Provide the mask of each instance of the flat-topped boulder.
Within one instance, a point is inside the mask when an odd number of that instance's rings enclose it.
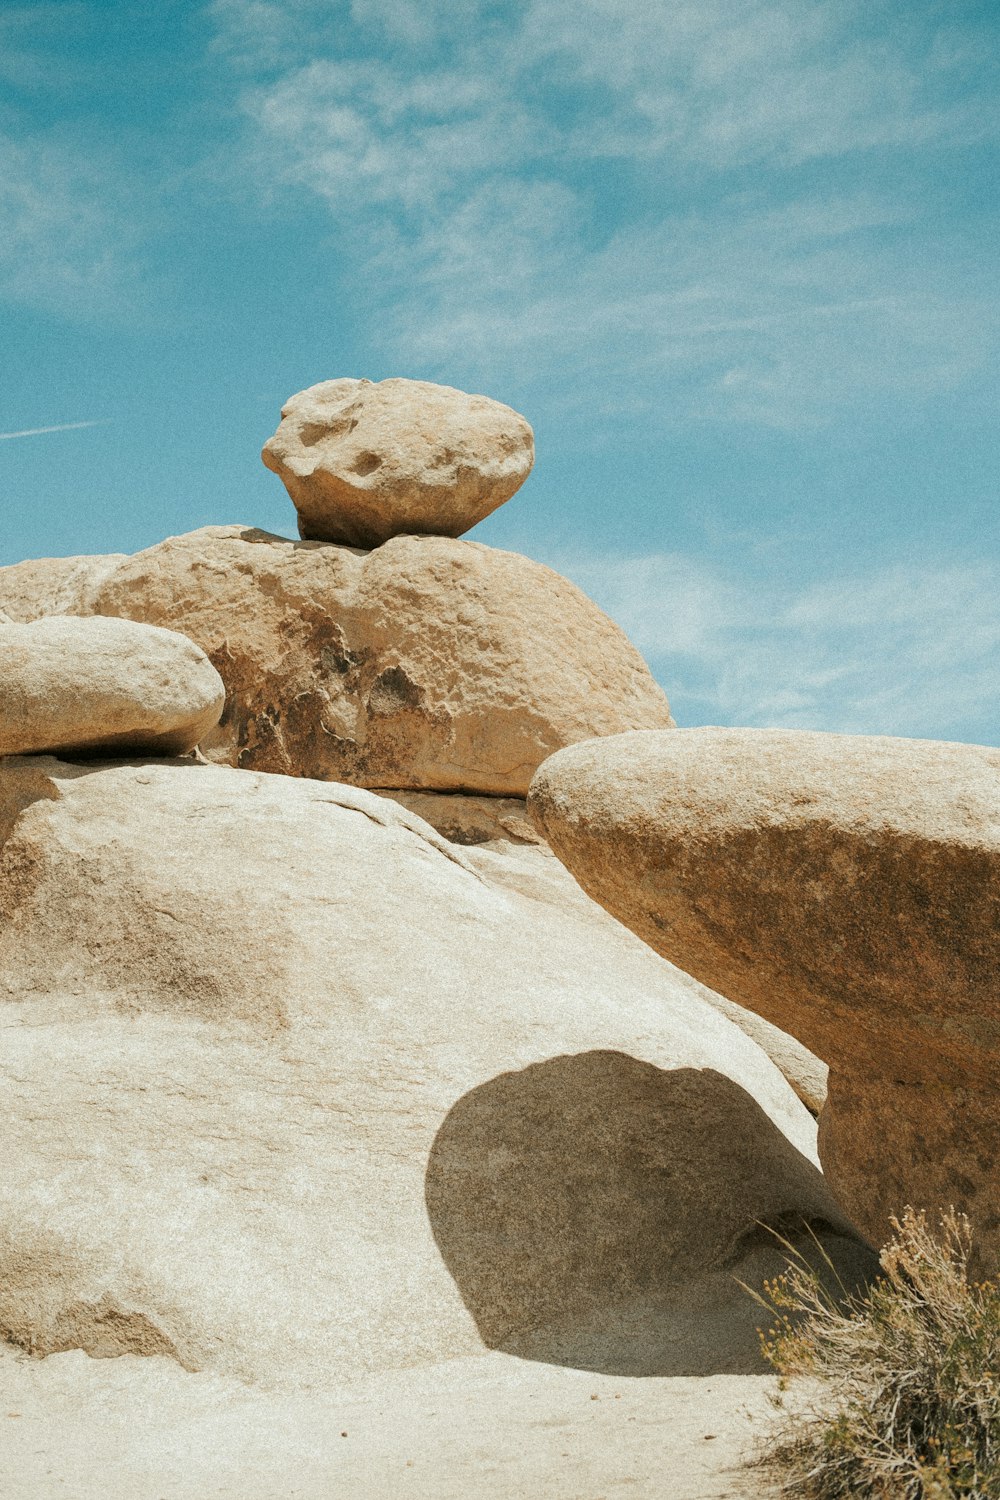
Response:
[[[434,537],[398,536],[369,554],[325,543],[293,542],[250,527],[210,527],[166,541],[117,564],[80,602],[85,612],[130,618],[181,630],[206,651],[226,684],[227,701],[222,721],[201,747],[210,759],[247,768],[385,788],[424,789],[523,796],[538,764],[562,745],[597,735],[672,725],[667,699],[622,631],[570,582],[526,557],[466,541]],[[0,607],[23,595],[20,572],[37,564],[0,568]],[[36,596],[37,612],[45,613],[45,598]]]
[[[218,723],[225,697],[223,682],[201,648],[176,631],[122,619],[51,616],[28,624],[0,622],[0,756],[43,752],[181,755],[191,750]]]
[[[551,846],[589,894],[665,956],[725,996],[796,1036],[830,1065],[829,1098],[820,1123],[820,1152],[825,1172],[846,1211],[877,1244],[886,1238],[888,1216],[909,1204],[935,1211],[954,1203],[973,1219],[982,1265],[1000,1263],[1000,1090],[1000,749],[970,745],[771,730],[700,729],[620,736],[565,748],[540,768],[529,792],[529,811]]]
[[[362,789],[185,762],[80,767],[39,756],[0,763],[0,997],[4,1010],[4,1087],[0,1095],[0,1336],[36,1353],[165,1355],[181,1365],[268,1386],[329,1386],[498,1348],[526,1358],[623,1375],[760,1369],[755,1306],[737,1284],[780,1269],[783,1253],[763,1224],[795,1237],[811,1223],[848,1277],[866,1261],[814,1162],[815,1124],[765,1054],[623,927],[499,882],[490,850],[457,849],[412,813]]]
[[[460,536],[510,498],[528,476],[534,460],[534,433],[525,419],[509,407],[487,397],[421,381],[393,378],[377,382],[361,379],[329,379],[295,395],[283,406],[281,423],[262,451],[263,463],[280,477],[298,511],[300,536],[372,549],[399,533]]]

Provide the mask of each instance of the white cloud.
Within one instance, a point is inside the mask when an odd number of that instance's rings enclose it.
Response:
[[[269,75],[279,66],[308,89],[307,59],[373,57],[384,95],[411,95],[413,78],[420,78],[429,110],[448,109],[452,89],[471,90],[522,108],[537,127],[546,151],[584,157],[642,152],[726,167],[774,157],[787,163],[895,144],[917,144],[938,137],[978,139],[997,128],[974,94],[986,86],[990,40],[956,18],[921,25],[919,16],[884,15],[853,0],[835,8],[820,0],[558,0],[534,0],[503,6],[476,0],[213,0],[219,45]],[[956,102],[946,92],[955,71],[976,75],[973,95]],[[491,117],[487,110],[482,134],[490,135]]]
[[[270,143],[275,164],[287,177],[351,212],[378,207],[430,212],[461,184],[512,170],[530,154],[533,124],[527,112],[514,106],[486,79],[441,70],[431,78],[394,72],[374,62],[316,61],[251,94],[245,101]]]
[[[532,0],[523,28],[526,53],[562,63],[569,74],[611,90],[621,150],[659,151],[720,167],[771,159],[793,163],[889,145],[916,144],[937,137],[976,139],[993,127],[970,99],[959,104],[939,98],[939,88],[954,67],[971,62],[960,31],[926,34],[894,12],[888,35],[865,35],[864,21],[878,21],[878,11],[852,3],[832,7],[817,0],[678,0],[668,5],[648,0]]]
[[[616,619],[648,658],[685,724],[713,722],[945,738],[964,733],[967,725],[992,742],[1000,737],[1000,564],[979,562],[936,567],[904,564],[797,588],[760,581],[755,587],[677,554],[610,559],[580,556],[545,559],[572,578]]]
[[[637,415],[644,405],[657,420],[739,420],[792,428],[823,422],[838,409],[884,397],[918,397],[956,384],[976,372],[995,337],[996,313],[979,272],[944,237],[921,248],[919,273],[908,286],[869,228],[902,212],[859,199],[820,203],[808,199],[776,213],[725,200],[704,213],[671,216],[648,228],[621,229],[599,250],[584,249],[566,227],[585,213],[577,197],[555,184],[535,184],[507,192],[482,189],[421,236],[418,255],[393,241],[382,260],[406,267],[408,294],[387,326],[409,358],[442,371],[534,371],[539,384],[573,390],[589,411],[615,388]]]
[[[975,140],[995,122],[971,31],[940,17],[935,28],[898,19],[879,31],[877,11],[798,0],[528,0],[516,5],[294,0],[276,8],[259,0],[217,0],[214,10],[226,46],[259,47],[257,79],[242,91],[256,173],[267,186],[316,195],[329,204],[339,257],[369,307],[372,353],[386,362],[496,389],[529,371],[586,411],[603,399],[613,370],[670,417],[758,422],[792,428],[824,421],[836,407],[903,393],[907,399],[959,385],[980,367],[995,331],[995,304],[986,274],[943,224],[925,223],[907,183],[878,191],[860,176],[833,193],[802,188],[796,165],[885,150]],[[634,194],[609,211],[603,198],[616,162],[635,175]]]
[[[72,316],[119,315],[132,297],[139,279],[137,259],[141,233],[128,180],[109,160],[65,138],[50,134],[23,134],[17,139],[0,134],[0,298],[55,309]]]

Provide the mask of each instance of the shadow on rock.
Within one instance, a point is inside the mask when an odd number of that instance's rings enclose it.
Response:
[[[426,1175],[426,1202],[437,1245],[486,1346],[535,1360],[621,1376],[764,1372],[756,1330],[763,1314],[734,1278],[756,1285],[783,1270],[787,1255],[766,1226],[815,1253],[809,1225],[847,1286],[862,1284],[878,1264],[837,1209],[817,1168],[794,1147],[747,1091],[714,1069],[662,1069],[613,1050],[557,1057],[499,1076],[469,1092],[452,1107],[434,1140]]]

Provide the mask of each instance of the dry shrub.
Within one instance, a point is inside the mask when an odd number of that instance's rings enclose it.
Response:
[[[792,1248],[787,1272],[766,1285],[763,1303],[775,1322],[762,1336],[763,1353],[782,1378],[783,1391],[789,1377],[803,1377],[792,1406],[777,1398],[782,1415],[771,1462],[779,1466],[785,1493],[822,1500],[862,1497],[901,1500],[1000,1500],[1000,1287],[968,1279],[971,1237],[968,1219],[952,1210],[943,1215],[937,1235],[928,1226],[925,1214],[908,1209],[893,1224],[894,1237],[881,1253],[882,1274],[865,1292],[832,1296],[804,1257]]]

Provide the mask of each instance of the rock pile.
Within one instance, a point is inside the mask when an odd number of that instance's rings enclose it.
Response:
[[[495,402],[417,381],[329,381],[292,399],[264,457],[273,466],[298,443],[311,457],[291,489],[302,514],[313,515],[336,475],[350,474],[356,445],[382,457],[378,467],[337,489],[340,516],[352,516],[356,542],[377,506],[389,528],[370,552],[330,542],[292,542],[246,526],[212,527],[164,542],[134,556],[34,561],[0,569],[0,606],[21,621],[52,613],[116,616],[181,630],[206,652],[226,685],[222,724],[201,746],[211,760],[239,767],[389,789],[432,790],[524,796],[534,770],[553,751],[578,740],[630,730],[672,727],[669,705],[642,658],[617,626],[567,580],[524,557],[453,537],[509,496],[531,469],[532,432],[522,417]],[[441,535],[392,535],[402,528]]]
[[[756,1281],[781,1267],[781,1249],[761,1225],[792,1233],[812,1223],[846,1277],[865,1260],[814,1163],[815,1124],[765,1055],[642,942],[580,900],[556,904],[543,884],[517,891],[490,850],[458,850],[411,813],[361,789],[184,762],[79,767],[41,758],[6,760],[0,773],[0,997],[5,1011],[5,1085],[0,1097],[0,1334],[41,1355],[67,1349],[170,1356],[184,1366],[272,1386],[317,1385],[498,1348],[528,1358],[624,1375],[758,1369],[754,1306],[733,1280]]]
[[[734,1001],[792,1033],[830,1064],[830,1087],[820,1129],[820,1158],[843,1208],[875,1244],[888,1238],[888,1217],[908,1204],[936,1212],[953,1203],[972,1217],[981,1267],[1000,1267],[1000,1126],[996,1081],[1000,1057],[1000,750],[970,745],[783,731],[700,729],[620,736],[567,748],[545,763],[532,784],[528,807],[536,825],[588,893],[662,954]]]
[[[822,1066],[802,1046],[670,964],[589,899],[528,822],[524,797],[534,772],[580,742],[680,739],[663,694],[624,634],[569,582],[531,560],[457,537],[516,490],[532,465],[531,428],[498,403],[419,383],[332,381],[292,399],[264,460],[282,475],[299,512],[300,542],[241,526],[210,527],[127,556],[35,561],[0,570],[0,983],[5,1042],[0,1111],[0,1357],[71,1355],[65,1383],[75,1401],[84,1357],[136,1356],[182,1375],[202,1434],[237,1425],[248,1382],[262,1401],[326,1403],[316,1448],[342,1429],[344,1392],[437,1364],[513,1354],[514,1385],[530,1361],[613,1376],[759,1372],[758,1310],[743,1290],[784,1265],[776,1233],[808,1249],[812,1232],[847,1285],[871,1274],[875,1262],[818,1171],[814,1112],[823,1100]],[[342,1489],[338,1443],[317,1494]],[[122,1491],[164,1489],[159,1473]]]

